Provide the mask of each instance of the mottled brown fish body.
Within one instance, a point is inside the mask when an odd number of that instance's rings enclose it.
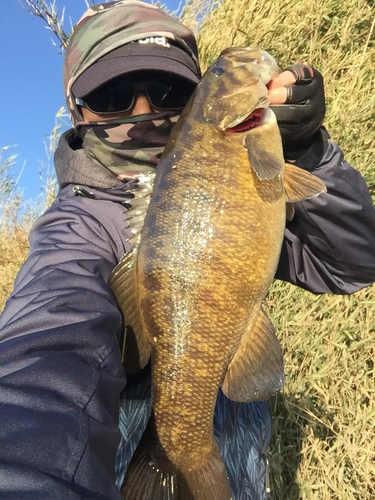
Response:
[[[161,164],[151,206],[146,219],[138,258],[140,301],[147,337],[152,346],[153,368],[153,403],[159,438],[169,457],[181,467],[198,467],[213,446],[212,421],[218,389],[222,383],[229,363],[237,349],[241,338],[258,310],[276,270],[285,224],[285,201],[282,177],[261,182],[250,165],[246,150],[234,137],[227,138],[213,127],[197,122],[190,114],[191,129],[178,135],[185,138],[180,152],[177,144]],[[181,153],[181,159],[172,164],[170,156]]]
[[[112,275],[110,284],[123,310],[127,328],[123,366],[131,372],[146,365],[151,351],[153,398],[153,416],[134,456],[123,484],[122,491],[124,500],[230,500],[231,495],[224,464],[213,436],[213,415],[220,386],[226,396],[237,401],[265,400],[283,384],[282,352],[270,321],[262,309],[261,304],[276,271],[285,228],[286,203],[317,195],[325,189],[322,183],[310,174],[292,166],[286,166],[285,175],[281,138],[274,114],[269,110],[266,84],[274,77],[277,66],[271,57],[258,49],[234,48],[226,50],[207,72],[173,130],[157,171],[152,199],[145,218],[139,246],[136,239],[132,251],[124,257]],[[132,205],[142,207],[150,190],[147,179]],[[139,214],[136,209],[132,220],[139,225]]]

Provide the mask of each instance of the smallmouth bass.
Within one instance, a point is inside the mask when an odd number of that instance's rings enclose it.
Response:
[[[272,325],[261,305],[276,272],[284,234],[286,216],[293,217],[292,203],[325,192],[325,185],[310,173],[284,163],[281,139],[275,116],[269,108],[267,85],[280,71],[272,57],[256,48],[231,48],[225,50],[205,74],[174,128],[157,169],[151,202],[143,219],[152,190],[153,177],[140,177],[129,219],[134,229],[133,250],[124,256],[111,277],[110,284],[123,311],[127,327],[124,357],[125,371],[134,372],[145,366],[151,356],[153,397],[153,415],[130,465],[122,487],[123,498],[129,500],[230,500],[231,494],[225,468],[213,435],[213,416],[219,387],[228,398],[238,401],[264,400],[281,388],[284,379],[282,353]]]

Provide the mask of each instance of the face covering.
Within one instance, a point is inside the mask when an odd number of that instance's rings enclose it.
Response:
[[[87,157],[111,171],[119,178],[125,181],[133,179],[143,173],[154,172],[166,145],[172,129],[179,116],[178,112],[167,111],[162,113],[151,113],[142,115],[111,119],[94,122],[82,121],[77,124],[76,129],[78,134],[83,140],[83,148]]]

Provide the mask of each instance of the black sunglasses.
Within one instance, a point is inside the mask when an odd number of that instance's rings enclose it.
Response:
[[[151,106],[158,109],[169,110],[181,109],[186,105],[196,86],[195,84],[187,80],[180,78],[165,78],[144,82],[117,81],[104,85],[86,96],[82,99],[76,98],[76,104],[83,106],[95,113],[100,114],[107,114],[125,112],[132,108],[138,91],[144,91]]]

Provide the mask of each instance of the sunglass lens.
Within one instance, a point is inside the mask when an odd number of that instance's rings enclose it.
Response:
[[[186,105],[195,88],[194,84],[186,80],[174,78],[170,78],[166,79],[156,80],[149,83],[148,88],[148,94],[152,105],[157,108],[166,109],[182,108]]]
[[[126,111],[132,107],[134,95],[134,85],[130,82],[119,82],[115,84],[112,83],[108,85],[103,86],[96,91],[90,94],[84,99],[89,108],[96,113],[114,113]]]

